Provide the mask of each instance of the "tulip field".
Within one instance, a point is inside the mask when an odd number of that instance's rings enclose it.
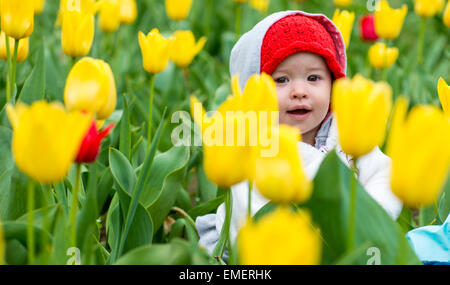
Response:
[[[419,265],[423,262],[405,235],[410,231],[426,226],[444,224],[450,212],[450,4],[447,0],[219,0],[0,0],[0,245],[0,265],[249,265],[258,264],[367,265]],[[279,137],[279,151],[274,158],[257,157],[256,153],[265,146],[213,146],[207,143],[208,128],[226,125],[227,111],[277,111],[276,94],[272,77],[265,74],[251,77],[246,86],[240,86],[229,70],[230,53],[238,39],[266,16],[285,9],[325,14],[341,32],[347,53],[346,78],[335,80],[331,98],[343,151],[357,161],[376,146],[392,159],[389,187],[402,204],[401,213],[394,220],[373,198],[356,178],[358,168],[343,163],[334,150],[326,155],[313,178],[305,176],[297,144],[301,137],[298,128],[267,123],[269,134]],[[232,185],[251,180],[270,202],[249,217],[235,240],[230,235]],[[212,254],[199,243],[200,236],[196,224],[197,217],[216,213],[220,205],[224,205],[225,220]],[[253,132],[246,130],[245,143],[251,142]],[[221,128],[215,134],[230,135]]]

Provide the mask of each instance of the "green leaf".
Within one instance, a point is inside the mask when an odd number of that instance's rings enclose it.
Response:
[[[151,178],[145,186],[140,198],[140,200],[145,207],[147,208],[153,204],[158,198],[163,190],[164,183],[168,176],[172,174],[177,171],[182,170],[186,165],[188,161],[189,157],[189,149],[183,145],[178,147],[173,147],[167,151],[159,154],[155,157],[152,168],[149,174]],[[173,198],[176,198],[176,194],[172,192]]]
[[[350,197],[350,179],[352,172],[343,163],[334,150],[327,155],[322,163],[314,180],[314,189],[311,199],[304,205],[311,212],[314,222],[320,229],[324,241],[323,248],[322,263],[327,264],[333,263],[344,256],[348,254],[346,244],[348,228]],[[381,264],[420,264],[400,227],[363,188],[358,182],[355,216],[355,249],[367,242],[370,242],[381,251]],[[354,264],[366,264],[368,257],[362,256],[354,260]]]
[[[450,175],[449,175],[446,183],[442,192],[441,197],[438,201],[439,201],[439,216],[441,221],[445,221],[447,218],[450,212]]]
[[[189,244],[185,241],[178,239],[173,239],[170,243],[164,244],[157,244],[145,246],[137,248],[120,258],[114,265],[187,265],[191,264]]]
[[[25,103],[30,105],[35,101],[42,100],[45,95],[45,60],[44,45],[41,45],[38,54],[36,63],[31,73],[25,82],[23,87],[16,101],[21,101]]]
[[[123,110],[122,117],[120,121],[120,136],[119,141],[120,139],[119,149],[130,162],[131,160],[131,143],[130,122],[129,113],[127,99],[125,94],[123,97]]]
[[[27,223],[22,221],[6,221],[1,224],[3,225],[4,239],[7,241],[11,239],[15,239],[25,246],[26,246],[27,242]],[[43,238],[45,234],[48,242],[51,243],[52,239],[48,232],[43,230],[42,228],[35,225],[33,225],[33,228],[35,240],[35,249],[37,253],[42,250]]]
[[[115,181],[121,189],[131,195],[136,183],[136,176],[133,168],[128,160],[125,155],[116,149],[110,147],[109,152],[109,161],[111,172]]]
[[[91,253],[86,253],[85,249],[89,247],[89,243],[92,243],[92,236],[96,227],[96,220],[100,213],[98,208],[96,188],[97,182],[97,167],[96,163],[93,163],[88,166],[88,184],[86,190],[86,198],[77,217],[76,225],[77,235],[77,244],[82,252],[86,255]]]
[[[253,220],[256,222],[262,217],[267,214],[273,211],[278,208],[278,205],[270,202],[266,204],[260,209],[258,211],[253,217]]]
[[[217,196],[217,192],[218,188],[216,184],[212,183],[206,176],[204,170],[202,162],[198,167],[197,170],[197,174],[199,186],[200,196],[200,200],[203,202],[209,201]]]
[[[153,162],[154,158],[161,134],[163,128],[166,111],[165,108],[164,113],[152,142],[148,150],[144,164],[139,175],[139,177],[133,191],[129,208],[127,209],[126,214],[125,224],[120,237],[119,247],[117,249],[113,249],[111,257],[111,261],[114,262],[117,256],[121,255],[124,249],[125,243],[138,206],[142,190],[147,182]],[[118,193],[120,194],[120,190]],[[126,204],[122,204],[122,206]]]
[[[223,195],[220,196],[209,201],[204,203],[202,203],[188,211],[189,216],[191,216],[194,221],[196,217],[205,215],[211,213],[216,210],[220,204],[224,203],[225,196]]]
[[[11,239],[6,243],[5,252],[5,260],[6,264],[13,265],[26,265],[27,263],[27,250],[25,246],[19,241],[16,239]]]
[[[6,221],[9,220],[15,220],[27,212],[27,186],[29,178],[16,167],[11,149],[12,131],[4,126],[0,126],[0,151],[2,154],[2,159],[0,159],[0,220]],[[35,190],[36,208],[40,208],[45,198],[43,190],[40,186],[37,186]]]
[[[184,175],[184,167],[186,166],[189,159],[189,149],[183,146],[170,148],[170,150],[156,157],[154,166],[151,173],[152,180],[147,189],[153,192],[148,192],[143,203],[151,215],[154,223],[155,231],[159,229],[170,210],[175,203],[178,191],[182,191],[182,183]],[[154,182],[161,179],[161,173],[165,174],[160,184],[157,187]]]

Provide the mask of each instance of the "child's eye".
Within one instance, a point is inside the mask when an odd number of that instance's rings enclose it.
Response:
[[[317,75],[311,75],[309,76],[308,77],[308,81],[314,81],[312,82],[317,81],[321,78]]]
[[[277,83],[281,83],[280,84],[288,82],[288,79],[285,77],[278,77],[277,79],[276,77],[274,81]]]

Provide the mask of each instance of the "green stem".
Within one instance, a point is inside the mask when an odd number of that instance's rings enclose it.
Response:
[[[5,41],[7,54],[8,70],[7,86],[6,99],[6,103],[8,103],[10,101],[11,97],[11,70],[12,64],[11,53],[9,43],[9,36],[5,34]]]
[[[151,141],[151,136],[152,118],[153,100],[154,90],[155,74],[151,74],[150,89],[149,108],[148,126],[147,143],[148,148],[149,148]]]
[[[237,2],[236,5],[236,17],[235,21],[236,27],[236,42],[239,39],[240,33],[241,20],[242,8],[242,4],[241,2]]]
[[[27,226],[27,236],[28,258],[28,262],[30,265],[34,263],[35,244],[34,243],[34,224],[33,226],[34,220],[34,183],[31,179],[28,181],[27,190],[27,209],[28,213]]]
[[[70,237],[70,245],[71,247],[75,247],[77,242],[76,237],[76,219],[78,204],[78,194],[80,189],[81,169],[81,163],[77,163],[76,166],[76,170],[75,185],[72,194],[72,201],[70,211],[71,230]]]
[[[12,75],[10,89],[11,87],[10,93],[11,91],[11,98],[14,94],[15,87],[16,73],[17,56],[18,52],[19,40],[14,39],[14,52],[12,64]]]
[[[355,172],[356,164],[356,159],[354,169],[352,166],[352,170],[350,180],[351,185],[350,202],[349,223],[349,230],[347,238],[347,251],[349,252],[353,250],[354,246],[355,224],[356,201],[356,196],[357,192],[356,185],[356,179],[355,175],[356,171]]]
[[[225,211],[226,211],[224,224],[223,224],[219,238],[219,239],[213,251],[212,255],[216,260],[220,261],[220,258],[222,258],[223,253],[229,239],[229,230],[231,221],[232,209],[232,194],[231,189],[227,189],[225,192]],[[231,252],[229,252],[229,256],[233,256]]]
[[[421,18],[421,22],[419,36],[419,40],[418,45],[419,43],[418,51],[418,55],[417,60],[418,64],[421,64],[423,61],[423,53],[424,39],[426,26],[427,18]]]
[[[49,215],[48,217],[49,211],[48,206],[49,202],[46,196],[42,198],[43,202],[43,208],[42,206],[43,212],[43,219],[44,229],[42,232],[42,244],[43,244],[42,248],[44,249],[43,252],[42,264],[47,265],[48,263],[48,259],[49,255],[47,251],[48,237],[47,233],[50,232],[50,226]],[[45,191],[51,191],[52,187],[50,185],[49,189],[45,189]]]
[[[67,72],[67,76],[68,76],[76,61],[76,58],[68,56],[70,57],[68,57]]]

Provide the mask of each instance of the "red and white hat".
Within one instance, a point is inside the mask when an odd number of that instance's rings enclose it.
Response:
[[[333,22],[324,15],[320,14],[311,14],[300,11],[287,11],[272,14],[267,17],[254,26],[251,30],[243,35],[232,49],[230,60],[230,72],[231,76],[239,73],[239,81],[242,87],[251,75],[263,72],[271,74],[282,61],[287,57],[297,52],[309,52],[317,54],[323,57],[335,80],[345,76],[346,72],[346,54],[345,45],[341,34]]]

